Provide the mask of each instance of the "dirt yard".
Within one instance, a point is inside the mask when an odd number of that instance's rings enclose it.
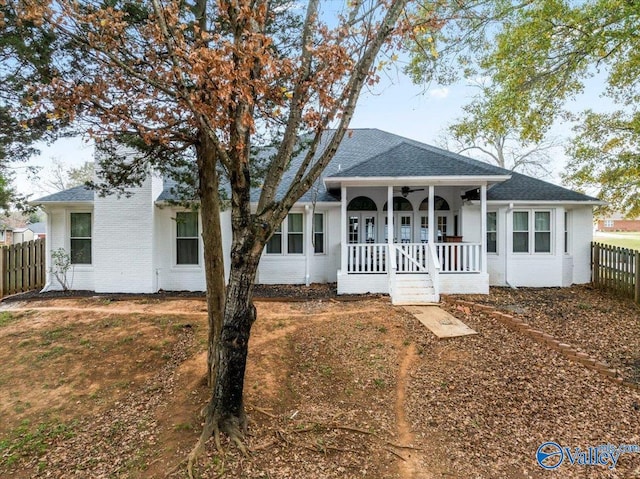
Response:
[[[640,392],[615,384],[482,314],[449,309],[480,335],[439,341],[404,309],[391,306],[386,298],[341,303],[332,298],[292,303],[257,301],[259,318],[253,330],[245,391],[250,423],[250,457],[244,458],[233,447],[225,457],[216,456],[212,443],[197,467],[201,477],[258,478],[466,478],[575,477],[640,478],[640,454],[624,454],[612,472],[601,466],[562,465],[556,474],[542,470],[535,461],[536,448],[547,440],[574,447],[640,443]],[[184,458],[196,441],[202,424],[198,413],[209,397],[204,383],[206,327],[205,304],[202,299],[125,299],[87,297],[3,303],[0,325],[0,477],[185,478]],[[543,318],[544,305],[562,304],[563,332],[594,354],[616,353],[603,359],[638,357],[640,314],[636,308],[584,288],[520,292],[521,297],[500,289],[487,298],[523,315],[532,314],[549,327],[556,326],[551,316]],[[554,302],[549,291],[563,294]],[[591,330],[602,322],[599,333]],[[588,327],[580,328],[580,317]]]

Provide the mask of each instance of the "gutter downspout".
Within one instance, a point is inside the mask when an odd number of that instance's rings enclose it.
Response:
[[[507,248],[509,232],[507,227],[507,223],[508,214],[513,211],[514,207],[513,203],[509,203],[509,205],[505,213],[505,232],[504,251],[504,255],[505,261],[504,259],[505,267],[504,269],[505,273],[505,284],[514,290],[518,288],[509,283],[508,276],[508,263],[509,265],[508,256],[508,248]]]
[[[311,239],[312,239],[312,227],[313,229],[312,217],[309,212],[309,205],[305,205],[305,214],[304,216],[306,224],[306,229],[308,233],[304,236],[306,239],[305,252],[306,250],[305,259],[305,285],[308,286],[310,285],[310,259],[311,251],[313,247]]]
[[[45,240],[45,269],[46,281],[44,286],[39,293],[44,293],[50,290],[52,286],[50,264],[51,266],[51,251],[49,247],[48,249],[48,244],[52,237],[51,230],[51,216],[45,209],[45,213],[47,217],[47,223]]]

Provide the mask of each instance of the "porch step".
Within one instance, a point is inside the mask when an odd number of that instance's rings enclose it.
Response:
[[[427,275],[423,274],[396,274],[395,280],[391,286],[391,296],[392,304],[397,305],[413,305],[437,303],[439,299],[436,295],[431,278]]]

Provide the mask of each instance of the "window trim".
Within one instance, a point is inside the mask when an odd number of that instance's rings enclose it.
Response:
[[[549,255],[554,256],[556,247],[554,239],[555,235],[555,220],[554,209],[550,208],[545,208],[541,209],[535,208],[527,208],[523,209],[513,209],[511,216],[511,254],[516,255]],[[517,232],[523,233],[525,232],[520,230],[516,231],[514,227],[514,214],[524,212],[528,213],[527,231],[528,235],[528,251],[518,252],[514,251],[514,246],[513,235]],[[550,250],[542,252],[535,252],[535,237],[536,233],[549,233],[549,240]],[[535,219],[537,213],[549,213],[549,230],[541,231],[536,230]]]
[[[93,251],[94,243],[93,239],[94,227],[94,215],[93,211],[83,210],[77,210],[73,211],[68,211],[67,215],[68,221],[67,233],[68,243],[68,249],[70,264],[75,268],[82,268],[93,267],[94,261],[94,249]],[[88,263],[76,263],[72,262],[72,256],[71,245],[73,239],[80,239],[89,240],[90,242],[91,261]],[[91,235],[88,237],[73,237],[71,229],[71,219],[74,214],[90,214],[90,221]]]
[[[272,253],[267,251],[268,245],[268,241],[265,245],[263,254],[270,257],[277,256],[287,256],[300,257],[305,255],[306,248],[305,243],[305,236],[307,233],[305,223],[305,213],[300,211],[290,211],[279,226],[279,230],[274,231],[270,242],[277,233],[281,235],[280,241],[281,249],[281,253]],[[302,253],[288,253],[288,242],[289,234],[288,223],[290,214],[300,214],[302,217],[302,231],[290,234],[300,234],[302,237]]]
[[[486,216],[486,233],[487,237],[485,239],[486,244],[485,245],[487,254],[498,255],[499,248],[498,221],[499,216],[497,211],[487,211]],[[495,251],[488,251],[489,241],[489,233],[495,233],[496,237],[495,243],[496,247],[495,246]],[[491,214],[495,215],[495,230],[490,230],[489,225],[488,216]]]
[[[305,238],[304,234],[305,226],[305,217],[304,213],[300,212],[290,212],[285,219],[286,227],[286,253],[284,254],[295,256],[300,256],[305,254]],[[301,251],[293,253],[289,252],[289,248],[290,238],[292,235],[301,236]],[[299,215],[301,219],[300,225],[302,229],[299,231],[289,231],[289,222],[291,215]]]
[[[173,219],[173,229],[174,227],[173,236],[173,267],[178,269],[201,268],[201,255],[202,251],[201,240],[201,220],[199,211],[185,210],[175,211],[175,216]],[[197,263],[187,263],[189,264],[178,263],[178,248],[177,244],[179,239],[197,239]],[[178,224],[177,219],[179,213],[193,213],[196,215],[197,227],[197,237],[182,237],[178,238]]]
[[[312,229],[312,236],[311,236],[314,255],[320,256],[327,255],[326,232],[326,216],[325,212],[313,212]],[[317,253],[316,249],[316,235],[322,235],[322,251]],[[321,218],[322,231],[316,231],[316,215],[319,215]]]

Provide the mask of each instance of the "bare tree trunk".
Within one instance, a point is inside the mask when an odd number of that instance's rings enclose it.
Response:
[[[199,168],[199,191],[201,210],[203,243],[206,278],[208,322],[209,327],[207,368],[207,382],[210,387],[214,384],[216,365],[216,350],[222,329],[222,321],[225,302],[225,279],[220,216],[221,210],[219,191],[219,180],[216,166],[215,149],[205,137],[197,149]]]

